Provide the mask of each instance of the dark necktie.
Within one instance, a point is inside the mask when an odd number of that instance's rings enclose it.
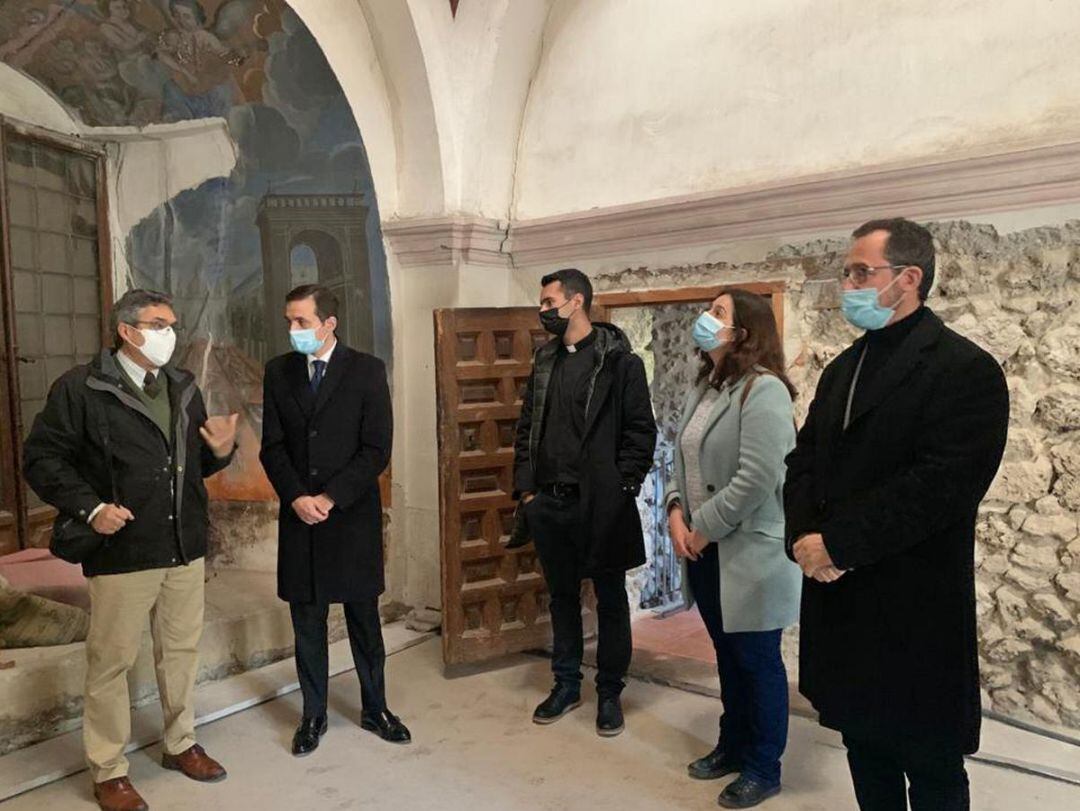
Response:
[[[313,393],[317,393],[320,385],[324,377],[325,371],[327,365],[326,361],[320,360],[313,360],[313,372],[310,383],[311,389]]]
[[[160,389],[156,375],[152,372],[148,371],[145,376],[143,386],[144,392],[150,397],[155,399],[160,392]]]

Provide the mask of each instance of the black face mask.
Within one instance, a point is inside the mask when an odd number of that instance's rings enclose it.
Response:
[[[542,327],[551,334],[558,337],[562,337],[566,332],[569,326],[570,318],[560,316],[559,311],[560,307],[554,307],[539,313],[539,317]]]

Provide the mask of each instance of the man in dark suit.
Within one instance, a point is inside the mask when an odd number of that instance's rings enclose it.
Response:
[[[392,411],[385,366],[378,358],[348,348],[336,338],[338,300],[328,288],[304,284],[287,294],[285,312],[294,351],[270,360],[265,369],[262,451],[259,457],[279,498],[278,594],[290,604],[295,636],[297,668],[304,701],[303,718],[292,742],[295,756],[313,752],[327,728],[328,657],[327,622],[329,603],[343,603],[350,644],[361,687],[362,727],[393,743],[409,743],[411,733],[387,707],[384,682],[385,656],[377,600],[383,591],[382,512],[378,478],[391,459]]]
[[[615,326],[589,320],[592,286],[583,272],[569,267],[542,278],[539,319],[553,339],[536,351],[516,429],[514,483],[521,510],[536,545],[551,598],[550,607],[554,637],[552,667],[555,684],[549,696],[534,710],[534,723],[550,724],[581,704],[583,639],[580,592],[582,578],[591,578],[596,593],[598,622],[597,733],[606,737],[617,735],[625,728],[620,698],[632,652],[629,606],[625,585],[625,571],[645,563],[643,536],[635,496],[652,464],[657,432],[643,362],[632,351],[626,336]]]
[[[867,332],[824,370],[795,450],[789,455],[785,494],[787,549],[805,573],[801,615],[800,689],[820,713],[821,724],[842,731],[859,807],[879,811],[906,809],[905,782],[913,809],[968,809],[970,800],[963,755],[978,749],[981,712],[975,626],[974,535],[978,507],[997,471],[1005,445],[1009,409],[1007,388],[1001,367],[988,353],[948,328],[924,303],[933,281],[935,261],[932,237],[925,228],[903,219],[874,220],[857,229],[843,269],[843,313],[850,323]]]

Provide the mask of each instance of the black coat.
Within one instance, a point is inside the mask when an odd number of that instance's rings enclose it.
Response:
[[[382,509],[378,478],[390,461],[392,437],[392,409],[384,362],[370,355],[350,349],[339,341],[334,349],[317,395],[311,393],[306,356],[293,351],[270,360],[265,369],[261,461],[279,498],[278,594],[284,600],[292,602],[345,602],[376,597],[384,591],[382,532]],[[327,494],[336,504],[324,522],[308,527],[290,506],[298,496]]]
[[[630,569],[645,563],[643,535],[635,495],[652,465],[657,433],[644,366],[619,328],[609,324],[593,323],[598,335],[594,347],[596,365],[590,378],[584,437],[579,461],[581,525],[583,529],[583,570],[585,574]],[[561,338],[556,338],[537,349],[523,400],[522,411],[516,428],[514,479],[515,497],[537,488],[535,476],[549,384]]]
[[[82,564],[85,576],[123,573],[185,564],[206,554],[208,527],[208,498],[203,479],[227,466],[231,458],[217,459],[198,433],[208,415],[192,373],[164,366],[172,412],[172,437],[166,437],[121,372],[111,351],[105,350],[92,363],[73,368],[54,382],[44,408],[37,416],[24,447],[24,477],[36,493],[62,515],[85,520],[99,503],[113,501],[103,435],[108,433],[119,502],[133,513],[134,519],[107,539],[103,547]]]
[[[804,533],[821,532],[833,563],[849,572],[831,585],[804,578],[800,635],[800,690],[819,711],[823,725],[878,739],[936,745],[969,753],[977,750],[981,716],[977,651],[973,554],[977,510],[999,466],[1005,444],[1009,409],[1007,388],[1001,368],[990,355],[946,326],[928,310],[858,399],[846,432],[842,425],[850,386],[865,336],[824,369],[806,423],[788,460],[785,499],[788,549]]]

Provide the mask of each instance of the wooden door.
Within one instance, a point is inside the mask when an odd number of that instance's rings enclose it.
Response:
[[[71,367],[88,362],[99,352],[106,335],[111,291],[104,163],[104,153],[69,139],[20,128],[9,122],[0,127],[0,341],[0,411],[3,415],[0,437],[0,554],[16,546],[48,546],[55,509],[41,501],[21,479],[22,445],[53,381]]]
[[[483,661],[507,653],[543,647],[550,639],[548,596],[534,545],[508,551],[505,546],[512,528],[515,505],[512,499],[513,443],[522,396],[531,368],[532,351],[550,337],[539,326],[536,307],[521,308],[437,310],[435,314],[440,480],[440,519],[444,661],[449,664]]]

